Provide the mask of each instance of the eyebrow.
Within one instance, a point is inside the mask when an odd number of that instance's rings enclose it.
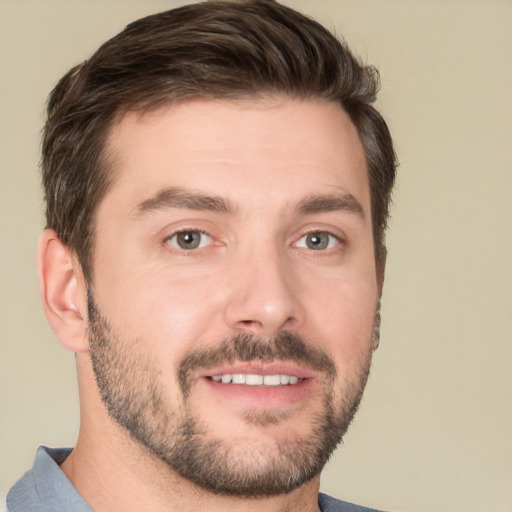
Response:
[[[160,191],[154,196],[141,202],[135,209],[134,214],[134,218],[138,218],[143,216],[148,213],[169,208],[182,208],[203,211],[208,211],[220,213],[233,213],[235,209],[232,204],[222,197],[216,196],[212,196],[198,192],[176,188],[167,188]]]
[[[236,210],[233,204],[224,198],[175,187],[162,190],[152,197],[143,201],[135,208],[133,217],[136,219],[142,217],[151,212],[172,208],[179,208],[228,214],[233,214]],[[365,216],[364,210],[360,203],[351,193],[342,194],[312,195],[301,200],[294,209],[298,213],[304,215],[318,213],[341,211],[355,214],[364,220]]]
[[[296,208],[297,211],[302,214],[308,214],[340,211],[355,214],[364,220],[366,216],[363,208],[359,201],[351,194],[347,193],[346,194],[336,195],[314,195],[306,197],[299,202]]]

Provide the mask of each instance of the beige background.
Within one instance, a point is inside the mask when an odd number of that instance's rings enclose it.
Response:
[[[512,512],[512,205],[512,1],[388,1],[290,0],[290,4],[336,28],[366,60],[380,66],[383,84],[380,104],[394,134],[401,164],[389,239],[389,260],[384,298],[382,339],[363,406],[347,437],[323,476],[323,490],[349,500],[395,511]],[[77,433],[78,415],[73,356],[58,345],[48,327],[39,303],[34,254],[43,219],[37,169],[39,142],[46,94],[69,67],[80,61],[132,19],[176,5],[170,1],[0,1],[0,172],[0,282],[0,494],[4,496],[9,486],[31,463],[37,444],[71,445]]]

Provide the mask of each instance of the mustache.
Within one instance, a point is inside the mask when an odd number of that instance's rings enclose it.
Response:
[[[272,337],[261,337],[253,334],[243,333],[237,333],[221,342],[217,347],[206,349],[196,349],[185,356],[180,363],[178,371],[178,381],[184,397],[188,396],[193,383],[195,374],[199,371],[226,364],[232,364],[236,361],[246,362],[259,361],[267,363],[278,361],[290,361],[324,374],[326,380],[332,381],[336,375],[336,366],[331,356],[324,350],[308,342],[301,335],[291,332],[281,332]]]

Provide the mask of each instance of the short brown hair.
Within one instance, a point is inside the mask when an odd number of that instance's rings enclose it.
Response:
[[[43,136],[42,175],[45,194],[47,227],[55,230],[61,241],[76,252],[87,280],[92,277],[92,260],[96,209],[113,180],[104,147],[114,120],[127,111],[144,111],[189,98],[233,99],[272,94],[283,94],[298,98],[321,98],[341,104],[356,126],[365,151],[369,174],[376,263],[379,270],[383,269],[385,254],[385,232],[396,164],[392,141],[386,123],[373,106],[379,86],[378,73],[373,67],[362,65],[351,53],[347,46],[317,22],[272,0],[241,0],[200,2],[146,17],[130,24],[120,33],[102,45],[91,58],[70,70],[59,82],[49,97],[48,114]]]

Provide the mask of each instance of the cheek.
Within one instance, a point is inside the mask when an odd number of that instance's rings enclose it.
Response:
[[[309,331],[308,335],[313,339],[320,337],[319,342],[323,343],[336,361],[338,368],[347,370],[351,367],[358,368],[366,359],[371,348],[378,294],[374,274],[368,273],[365,279],[349,274],[325,282],[320,294],[320,288],[316,285],[315,297],[311,299],[308,309]]]
[[[101,277],[101,294],[97,292],[97,299],[110,322],[114,325],[121,338],[125,339],[140,340],[167,361],[177,361],[201,339],[205,337],[216,337],[212,332],[219,309],[215,302],[215,291],[214,275],[203,275],[200,279],[185,272],[173,271],[159,265],[147,266],[143,269],[137,265],[118,265]]]

